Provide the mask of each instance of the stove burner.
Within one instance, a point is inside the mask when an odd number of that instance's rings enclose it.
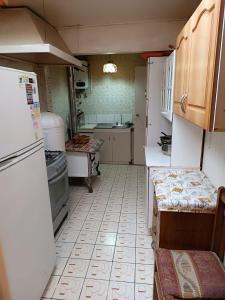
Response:
[[[46,164],[48,165],[50,164],[58,158],[62,153],[62,151],[53,151],[45,150],[45,154]]]

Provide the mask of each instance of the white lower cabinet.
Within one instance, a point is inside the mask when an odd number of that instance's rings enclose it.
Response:
[[[95,130],[95,138],[104,140],[104,144],[102,146],[100,150],[100,162],[103,163],[114,163],[129,164],[131,161],[131,130],[129,129],[114,129],[112,130],[105,129],[101,130]]]
[[[112,150],[113,152],[112,145],[112,136],[110,133],[106,132],[101,132],[95,132],[94,134],[95,138],[104,140],[104,142],[100,149],[100,162],[112,162],[113,160],[113,155]]]

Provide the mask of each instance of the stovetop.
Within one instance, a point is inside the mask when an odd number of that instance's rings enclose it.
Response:
[[[63,152],[61,151],[53,151],[45,150],[45,157],[47,166],[54,162],[55,161],[61,156]]]

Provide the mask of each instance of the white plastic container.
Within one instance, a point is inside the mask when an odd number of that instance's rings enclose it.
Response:
[[[50,112],[42,112],[41,115],[41,121],[43,132],[44,138],[44,142],[45,150],[58,151],[65,151],[65,147],[64,126],[64,122],[62,118],[58,115]]]

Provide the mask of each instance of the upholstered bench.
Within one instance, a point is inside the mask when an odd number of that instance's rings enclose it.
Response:
[[[159,248],[156,251],[155,274],[154,279],[154,300],[161,299],[225,299],[225,270],[222,262],[224,257],[225,243],[225,188],[219,188],[218,201],[216,212],[212,242],[211,251],[199,251],[177,250],[171,250]]]
[[[204,173],[196,169],[188,169],[160,168],[152,171],[151,178],[154,186],[155,194],[153,201],[153,222],[152,226],[153,246],[156,250],[158,247],[170,249],[188,249],[209,250],[211,245],[212,231],[217,199],[217,189],[211,183]]]

